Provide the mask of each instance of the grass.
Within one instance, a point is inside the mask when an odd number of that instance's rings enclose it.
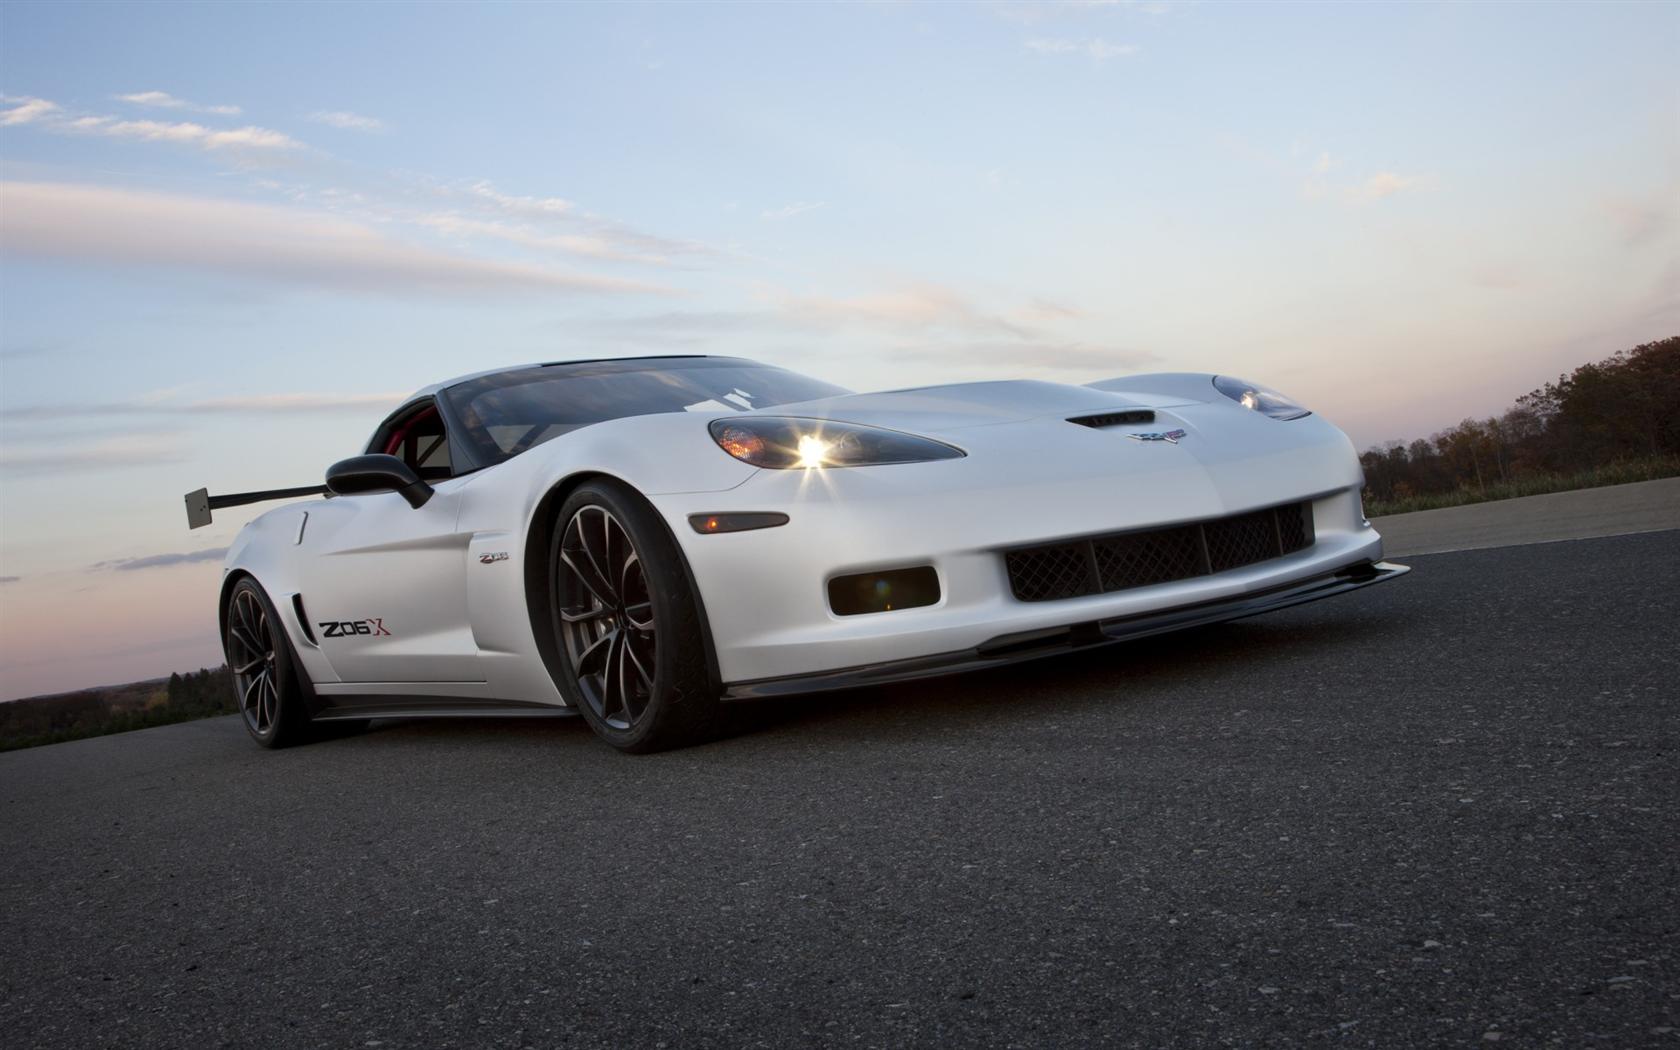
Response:
[[[1645,481],[1680,476],[1680,457],[1669,456],[1613,463],[1572,474],[1540,474],[1486,486],[1480,489],[1468,488],[1445,493],[1422,494],[1384,501],[1368,497],[1364,509],[1369,518],[1536,495]]]
[[[0,735],[0,752],[23,749],[171,724],[231,713],[231,705],[227,711],[203,712],[172,711],[165,708],[151,708],[141,711],[116,714],[94,724],[60,728],[18,735]]]
[[[11,701],[0,703],[0,752],[152,727],[234,712],[232,683],[225,667],[173,676],[169,679],[156,679]]]

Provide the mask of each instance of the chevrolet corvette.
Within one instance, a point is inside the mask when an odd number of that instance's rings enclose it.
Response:
[[[730,357],[671,356],[563,362],[493,370],[421,389],[380,423],[363,451],[329,467],[324,486],[186,498],[190,527],[208,525],[215,509],[286,499],[242,528],[226,555],[218,620],[245,727],[258,744],[274,748],[311,739],[322,726],[386,717],[580,715],[604,741],[629,753],[684,746],[716,735],[727,702],[898,681],[981,668],[1261,613],[1390,580],[1408,569],[1382,560],[1382,540],[1361,512],[1362,473],[1352,444],[1335,426],[1273,390],[1223,375],[1149,373],[1078,386],[1036,381],[978,382],[861,394],[772,366]]]

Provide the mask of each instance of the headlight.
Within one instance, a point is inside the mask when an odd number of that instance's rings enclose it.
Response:
[[[1280,420],[1291,420],[1309,415],[1310,411],[1276,391],[1232,377],[1216,376],[1213,381],[1215,387],[1224,395],[1261,414]]]
[[[709,425],[711,435],[724,452],[754,466],[779,469],[857,466],[917,462],[961,458],[963,451],[933,440],[877,427],[815,419],[755,416],[746,418],[715,420]]]

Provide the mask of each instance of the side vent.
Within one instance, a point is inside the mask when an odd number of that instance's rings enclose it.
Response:
[[[1069,418],[1069,422],[1096,429],[1127,425],[1154,423],[1156,416],[1153,410],[1124,410]]]
[[[318,643],[311,627],[302,602],[301,594],[293,593],[292,598],[292,604],[298,623],[303,634],[310,644],[318,647]]]

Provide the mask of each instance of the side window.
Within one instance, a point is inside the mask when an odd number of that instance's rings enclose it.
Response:
[[[442,419],[435,404],[428,402],[423,405],[391,419],[382,425],[369,449],[402,458],[425,480],[438,480],[452,476],[447,437]]]

